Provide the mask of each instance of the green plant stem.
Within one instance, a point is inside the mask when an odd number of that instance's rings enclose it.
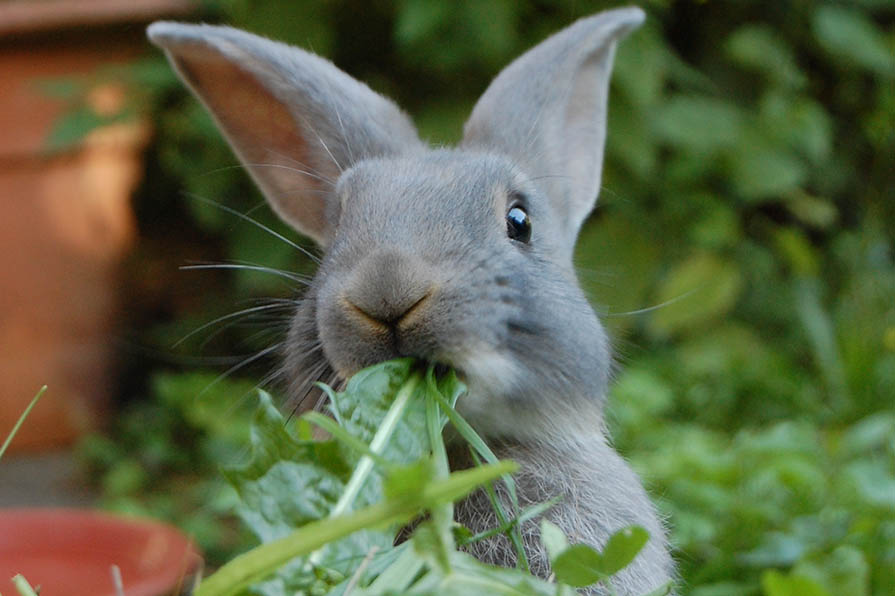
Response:
[[[396,499],[370,506],[353,513],[336,518],[329,518],[309,523],[281,539],[264,544],[236,557],[201,583],[195,592],[196,596],[228,596],[240,593],[249,585],[263,579],[285,563],[295,558],[315,551],[328,543],[342,538],[367,527],[390,525],[407,521],[420,511],[463,497],[479,485],[516,470],[518,466],[511,462],[501,462],[494,465],[483,466],[455,473],[443,481],[433,483],[425,487],[416,499]]]
[[[476,453],[490,463],[496,462],[497,458],[493,452],[469,424],[441,394],[435,391],[432,395],[438,403],[454,427],[469,444],[474,458]],[[524,548],[520,528],[516,526],[509,529],[508,536],[517,554],[517,566],[524,570],[529,571],[528,561]],[[500,502],[496,497],[492,487],[486,487],[496,514],[501,525],[506,525],[509,519]],[[518,515],[518,501],[515,489],[515,483],[511,475],[503,478],[507,489],[508,495],[513,508],[514,515]],[[477,458],[477,464],[481,462]]]
[[[443,436],[444,419],[442,417],[439,405],[433,394],[441,395],[435,382],[433,369],[429,368],[427,376],[428,397],[426,405],[427,426],[434,463],[435,471],[435,476],[439,481],[449,477],[450,473],[449,463]],[[452,551],[455,547],[451,526],[454,516],[453,502],[448,501],[434,508],[431,513],[432,520],[446,550]]]
[[[26,419],[30,412],[47,389],[45,384],[37,393],[26,408],[13,427],[11,431],[0,448],[0,460],[2,458],[9,445]]]
[[[315,411],[304,413],[302,418],[312,424],[321,428],[340,441],[355,450],[360,454],[368,456],[373,459],[375,463],[387,468],[393,464],[379,454],[372,451],[368,445],[347,431],[335,421],[331,418]]]
[[[370,451],[378,456],[381,454],[407,407],[420,379],[420,375],[417,373],[410,376],[398,392],[395,399],[374,436],[369,446]],[[335,517],[350,511],[353,502],[357,496],[373,468],[374,458],[365,454],[361,459],[354,471],[344,492],[330,513],[330,517]]]
[[[413,373],[400,388],[392,404],[387,412],[369,445],[370,454],[363,455],[359,461],[341,496],[330,512],[329,518],[334,518],[342,515],[350,511],[353,503],[370,474],[375,462],[374,457],[380,456],[397,426],[411,399],[420,380],[420,373]],[[309,564],[313,566],[319,563],[322,556],[322,551],[316,551],[309,558]]]

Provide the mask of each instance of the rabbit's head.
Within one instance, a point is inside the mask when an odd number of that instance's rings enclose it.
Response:
[[[230,28],[162,22],[150,26],[149,38],[164,49],[183,79],[210,110],[235,151],[280,217],[321,245],[324,255],[317,275],[301,301],[286,343],[286,373],[296,393],[330,369],[343,378],[368,365],[397,356],[411,356],[456,367],[470,388],[458,407],[485,435],[520,438],[576,423],[592,425],[599,413],[611,366],[605,333],[577,283],[571,259],[578,230],[594,206],[600,185],[609,80],[616,42],[644,19],[641,10],[627,7],[583,19],[546,40],[512,63],[494,80],[475,107],[457,149],[431,149],[419,140],[411,122],[394,104],[315,55]]]

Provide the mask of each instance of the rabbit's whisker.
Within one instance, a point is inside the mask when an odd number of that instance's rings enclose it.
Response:
[[[185,193],[186,196],[192,199],[215,207],[220,209],[254,225],[300,252],[316,263],[320,264],[320,259],[305,248],[292,241],[258,221],[238,211],[227,206],[194,194],[195,193]]]
[[[200,326],[186,334],[174,343],[171,347],[175,348],[185,342],[189,338],[214,325],[234,318],[243,317],[249,314],[276,309],[280,309],[285,308],[280,304],[268,304],[264,305],[248,308],[233,312],[216,318]]]
[[[259,265],[244,263],[200,263],[202,264],[185,265],[178,268],[184,271],[197,270],[226,269],[256,271],[286,278],[302,285],[309,285],[311,278],[306,276],[274,268]]]
[[[213,387],[223,380],[227,378],[235,372],[267,356],[280,349],[281,343],[277,343],[261,350],[237,363],[229,368],[223,373],[210,382],[196,397],[203,395]]]
[[[680,301],[688,297],[699,290],[699,288],[694,288],[686,292],[663,302],[659,304],[635,310],[623,312],[611,313],[607,313],[602,316],[609,318],[637,315],[655,311]]]

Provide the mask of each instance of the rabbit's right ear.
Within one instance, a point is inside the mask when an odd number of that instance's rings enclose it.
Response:
[[[644,21],[644,13],[639,8],[630,7],[607,11],[579,21],[537,45],[505,68],[494,80],[477,103],[465,127],[463,146],[500,152],[513,158],[545,189],[557,220],[556,240],[571,254],[579,228],[595,204],[600,184],[606,126],[608,89],[615,48],[619,40]]]
[[[227,27],[159,22],[152,24],[147,31],[150,40],[163,49],[180,76],[209,109],[231,145],[276,212],[291,225],[323,246],[329,244],[338,212],[338,204],[331,191],[341,172],[360,159],[400,153],[421,144],[409,119],[395,105],[322,58],[290,46]]]

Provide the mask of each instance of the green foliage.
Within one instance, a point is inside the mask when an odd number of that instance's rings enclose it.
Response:
[[[235,549],[246,548],[251,539],[239,525],[234,515],[237,496],[220,476],[219,465],[237,460],[248,441],[252,404],[244,398],[254,391],[252,382],[223,381],[212,385],[215,375],[200,373],[158,373],[152,381],[153,400],[132,405],[117,419],[113,433],[90,435],[79,446],[80,457],[91,478],[95,478],[102,493],[101,505],[113,511],[156,517],[174,522],[196,540],[212,565],[217,565],[231,557]]]
[[[648,541],[649,535],[643,528],[632,526],[613,535],[600,553],[587,545],[578,544],[567,547],[551,558],[552,569],[559,581],[574,587],[584,587],[607,578],[621,570],[630,563]],[[555,537],[550,538],[556,542]]]
[[[569,586],[581,587],[608,580],[633,560],[649,539],[642,527],[625,528],[611,537],[601,552],[582,544],[569,546],[560,529],[544,521],[557,586],[536,579],[523,568],[513,570],[492,568],[455,549],[452,503],[476,488],[516,471],[513,462],[499,462],[450,473],[442,433],[448,421],[463,421],[453,406],[465,389],[452,372],[436,379],[431,366],[424,381],[408,359],[377,364],[356,374],[341,393],[326,389],[331,413],[340,431],[325,439],[312,439],[301,423],[321,418],[315,412],[287,423],[264,391],[251,428],[251,455],[246,462],[226,473],[240,497],[239,514],[263,544],[235,558],[198,585],[197,596],[228,596],[250,592],[270,596],[293,594],[497,594],[540,595],[569,594]],[[410,541],[394,547],[399,529],[416,518]]]
[[[619,46],[611,96],[607,155],[599,208],[581,233],[577,257],[582,283],[602,313],[623,360],[607,413],[617,445],[633,461],[668,516],[686,594],[895,594],[895,514],[893,510],[895,346],[895,199],[895,11],[890,0],[826,1],[777,6],[766,3],[649,3],[647,24]],[[172,285],[155,281],[186,262],[240,262],[311,274],[314,265],[292,248],[201,198],[245,212],[280,233],[289,233],[267,210],[199,104],[188,97],[157,53],[126,72],[100,73],[131,89],[130,113],[150,113],[157,129],[137,207],[145,246],[127,269],[148,273],[130,280],[129,312],[137,342],[169,355],[165,360],[135,354],[127,363],[127,394],[151,397],[122,415],[112,441],[96,438],[87,444],[111,505],[150,512],[201,528],[196,533],[217,562],[246,544],[229,525],[236,498],[209,480],[215,463],[234,462],[235,429],[246,433],[247,412],[219,407],[194,412],[193,399],[214,376],[182,376],[196,369],[195,354],[252,354],[277,342],[289,314],[286,303],[298,290],[275,272],[218,270],[185,273]],[[208,4],[207,21],[218,19],[316,50],[406,107],[433,143],[456,141],[464,117],[497,69],[539,39],[584,15],[606,7],[603,2],[458,2],[439,0],[365,3],[231,0]],[[80,86],[56,82],[48,90],[72,100],[74,122],[60,123],[58,135],[68,140],[94,122],[82,112],[79,92]],[[250,313],[256,327],[231,318],[170,348],[192,329],[245,305],[271,307]],[[264,354],[235,373],[258,379],[274,367],[273,354]],[[205,395],[231,401],[246,391],[223,381]],[[405,574],[419,571],[420,558],[402,554]],[[415,544],[432,544],[432,536],[420,535]],[[154,381],[163,369],[170,384]]]

